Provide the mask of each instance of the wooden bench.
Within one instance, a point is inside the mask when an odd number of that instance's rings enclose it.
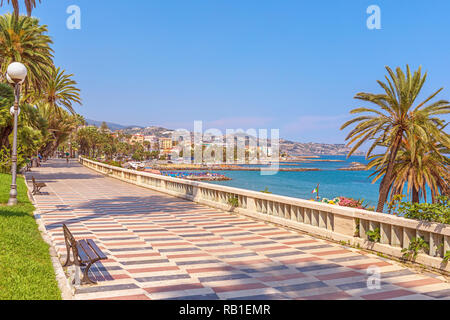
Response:
[[[40,183],[36,182],[35,178],[32,175],[33,188],[32,193],[33,195],[40,194],[40,190],[44,187],[46,187],[46,184],[44,183]]]
[[[75,265],[78,267],[85,266],[83,274],[83,278],[81,280],[81,284],[96,284],[96,282],[91,280],[88,275],[89,270],[92,265],[97,262],[101,260],[107,259],[107,257],[95,243],[92,239],[75,240],[75,239],[70,231],[67,226],[63,223],[63,229],[65,241],[67,252],[67,258],[64,267]],[[73,259],[71,259],[71,251],[72,255]]]

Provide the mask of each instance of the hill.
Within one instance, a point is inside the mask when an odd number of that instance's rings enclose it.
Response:
[[[304,143],[296,142],[280,139],[280,148],[281,152],[285,152],[290,155],[298,156],[307,155],[347,155],[351,148],[346,147],[345,144],[336,144],[314,143]],[[354,155],[363,155],[365,152],[355,152]]]
[[[129,128],[141,128],[143,127],[133,126],[126,126],[119,124],[108,122],[106,122],[106,123],[111,131],[123,130]],[[103,122],[104,121],[98,121],[90,119],[85,119],[87,124],[90,125],[97,126],[95,127],[100,127]]]

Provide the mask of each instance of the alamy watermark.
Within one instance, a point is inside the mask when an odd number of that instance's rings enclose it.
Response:
[[[367,8],[366,13],[370,15],[367,19],[366,24],[368,29],[371,30],[380,30],[381,28],[381,8],[377,5],[371,5]]]
[[[66,21],[66,25],[69,30],[81,30],[81,8],[77,5],[71,5],[67,7],[66,12],[69,16]],[[367,8],[366,12],[369,16],[366,21],[366,25],[369,30],[381,30],[381,8],[377,5],[371,5]]]
[[[69,16],[66,21],[66,25],[69,30],[80,30],[81,28],[81,10],[79,6],[75,5],[69,5],[71,6],[67,7],[66,13],[70,15]]]
[[[203,121],[195,121],[193,133],[186,129],[178,129],[173,132],[171,140],[175,142],[175,146],[170,152],[171,160],[186,163],[202,165],[227,165],[252,164],[259,164],[264,165],[261,169],[261,175],[273,175],[277,173],[279,169],[280,149],[279,142],[280,136],[279,129],[271,129],[269,134],[269,129],[248,129],[244,131],[243,129],[226,129],[225,133],[219,129],[215,128],[211,128],[203,131]]]
[[[67,7],[66,12],[69,16],[66,21],[66,25],[69,30],[81,30],[81,8],[77,5],[71,5]],[[381,30],[381,8],[377,5],[371,5],[367,8],[366,12],[369,16],[366,21],[366,25],[369,30]]]
[[[370,266],[366,271],[367,275],[368,275],[367,284],[367,288],[370,290],[380,290],[381,288],[381,272],[379,267],[374,266]]]

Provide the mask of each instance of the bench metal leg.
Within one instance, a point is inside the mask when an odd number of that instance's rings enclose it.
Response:
[[[34,187],[32,194],[34,195],[38,195],[37,194],[41,195],[40,189],[43,187]]]
[[[72,251],[70,247],[70,246],[67,245],[67,242],[66,244],[66,250],[67,254],[66,261],[63,266],[64,267],[68,267],[74,265],[74,261],[70,259],[70,252]]]
[[[72,276],[73,274],[73,279],[72,284],[76,285],[74,286],[79,286],[81,285],[80,274],[80,266],[73,265],[73,271]]]
[[[83,277],[81,281],[82,284],[97,284],[97,282],[91,280],[89,277],[88,273],[92,265],[100,260],[101,259],[97,259],[90,262],[88,264],[84,270],[83,275]]]

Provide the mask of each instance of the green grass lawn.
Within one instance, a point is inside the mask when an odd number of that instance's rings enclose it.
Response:
[[[50,300],[61,299],[60,291],[58,287],[50,257],[49,248],[40,235],[37,224],[33,217],[34,207],[28,199],[26,186],[22,177],[18,177],[18,197],[19,205],[10,208],[4,205],[8,202],[11,179],[11,175],[0,174],[0,300]]]

